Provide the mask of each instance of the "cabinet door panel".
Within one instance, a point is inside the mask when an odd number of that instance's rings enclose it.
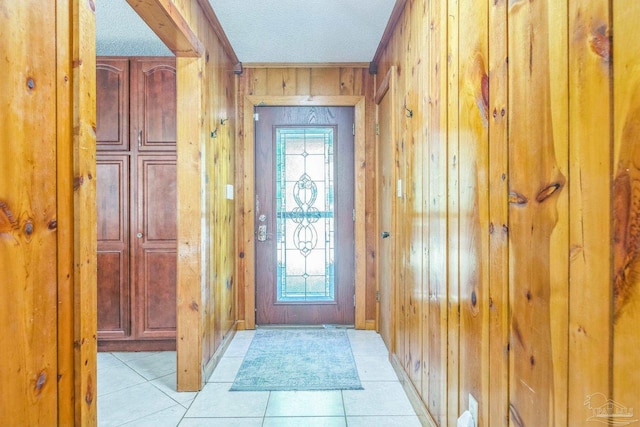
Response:
[[[98,150],[127,150],[129,146],[129,61],[125,59],[99,58],[96,65],[96,141]]]
[[[137,142],[139,151],[170,151],[175,150],[176,140],[176,78],[175,59],[167,58],[162,60],[138,60],[132,63],[132,103],[135,107],[136,113],[132,115],[131,138]]]
[[[102,251],[98,251],[97,258],[98,265],[97,274],[99,286],[98,289],[98,299],[100,302],[98,312],[98,322],[99,338],[123,338],[130,335],[128,294],[126,265],[127,261],[123,256],[122,251]]]
[[[177,194],[176,189],[176,157],[172,155],[144,155],[140,154],[137,163],[137,185],[136,194],[137,212],[135,269],[136,273],[137,301],[136,305],[140,321],[138,333],[141,338],[171,338],[175,336],[176,316],[176,268],[177,264],[176,251],[177,244],[176,239]]]
[[[126,153],[118,155],[98,155],[97,161],[96,197],[97,201],[97,227],[98,251],[97,255],[98,293],[98,332],[100,338],[123,338],[130,335],[129,264],[129,157]]]
[[[144,296],[143,320],[144,324],[143,333],[145,337],[172,337],[176,327],[176,290],[175,281],[167,278],[176,278],[176,251],[169,249],[146,249],[144,253],[146,272],[144,286],[145,298]]]

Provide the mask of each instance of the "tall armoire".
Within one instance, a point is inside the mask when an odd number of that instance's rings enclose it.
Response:
[[[176,80],[175,57],[98,57],[97,62],[97,149],[98,325],[99,351],[147,351],[175,349],[176,307],[176,226],[177,204],[176,181]]]

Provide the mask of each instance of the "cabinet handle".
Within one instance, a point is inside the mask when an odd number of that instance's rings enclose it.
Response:
[[[142,130],[140,129],[138,133],[138,137],[137,139],[138,143],[138,147],[141,147],[142,145]]]
[[[137,239],[138,238],[142,238],[143,237],[143,233],[139,232],[136,234]]]

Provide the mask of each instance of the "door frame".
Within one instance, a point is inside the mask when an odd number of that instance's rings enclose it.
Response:
[[[366,254],[365,227],[365,96],[267,96],[249,95],[244,97],[243,121],[244,141],[241,153],[245,167],[242,186],[244,213],[244,221],[242,225],[244,237],[244,257],[243,270],[238,272],[244,277],[244,307],[245,315],[244,324],[239,320],[238,329],[254,329],[256,316],[255,279],[255,238],[254,234],[255,214],[255,149],[254,106],[288,106],[292,107],[307,106],[350,106],[354,107],[355,134],[354,139],[354,192],[355,222],[354,226],[355,254],[354,264],[355,292],[355,329],[365,329],[366,324],[365,317],[366,290],[365,271]]]
[[[378,213],[375,226],[376,244],[376,276],[377,280],[376,291],[381,300],[376,305],[376,331],[380,333],[381,325],[381,317],[388,316],[389,336],[385,338],[390,341],[385,343],[389,349],[390,354],[396,353],[396,327],[399,323],[396,318],[398,297],[397,292],[399,288],[395,285],[398,283],[395,236],[397,235],[397,198],[392,195],[391,206],[391,222],[389,231],[392,237],[391,243],[391,259],[385,262],[389,262],[391,280],[390,291],[389,312],[381,312],[382,299],[381,280],[381,263],[385,261],[380,258],[381,235],[382,231],[381,219],[382,205],[385,201],[381,200],[382,173],[380,165],[380,144],[384,142],[376,131],[375,157],[376,183],[376,193],[378,197],[376,208]],[[376,108],[376,121],[379,125],[382,120],[380,116],[380,104],[385,97],[389,96],[393,104],[396,96],[396,86],[397,70],[396,66],[391,66],[380,84],[377,88],[374,97]],[[386,124],[390,127],[391,143],[394,148],[394,157],[391,161],[396,164],[397,156],[395,148],[397,143],[396,134],[396,116],[392,113]],[[393,167],[392,187],[394,187],[398,177],[397,165]]]

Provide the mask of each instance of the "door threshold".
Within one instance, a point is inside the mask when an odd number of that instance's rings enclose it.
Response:
[[[298,325],[276,324],[271,325],[256,325],[255,328],[258,329],[354,329],[355,327],[353,324],[347,325],[325,324],[321,325]]]

